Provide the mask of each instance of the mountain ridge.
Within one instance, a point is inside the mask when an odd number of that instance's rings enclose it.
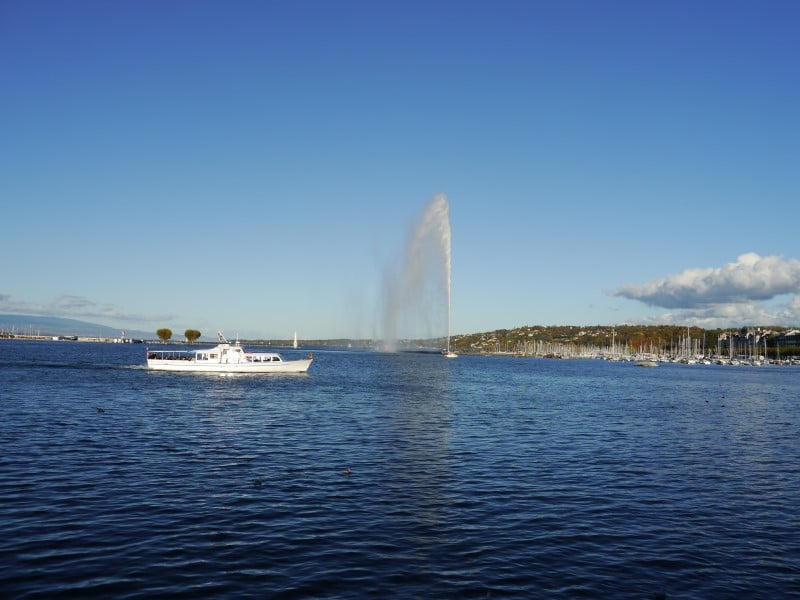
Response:
[[[75,319],[51,316],[12,314],[0,314],[0,332],[7,333],[16,333],[17,335],[68,336],[115,338],[121,337],[122,329]],[[152,339],[156,338],[155,332],[148,332],[139,330],[125,329],[125,337],[131,338]]]

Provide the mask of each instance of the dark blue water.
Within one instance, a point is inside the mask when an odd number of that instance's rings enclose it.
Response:
[[[0,596],[6,598],[140,598],[144,597],[367,598],[607,597],[612,598],[773,598],[800,597],[800,368],[663,365],[655,370],[589,360],[570,361],[421,355],[318,351],[309,376],[215,376],[147,372],[143,346],[60,342],[0,341]]]

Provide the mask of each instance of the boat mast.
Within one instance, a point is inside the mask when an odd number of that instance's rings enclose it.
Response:
[[[448,309],[447,314],[447,345],[446,350],[447,354],[450,354],[450,327],[451,307],[451,303],[450,282],[448,277],[447,287],[448,285],[447,294]]]

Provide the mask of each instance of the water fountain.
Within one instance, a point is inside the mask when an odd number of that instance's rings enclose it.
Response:
[[[449,203],[446,194],[437,194],[427,205],[419,220],[412,229],[406,244],[404,260],[399,273],[387,277],[384,282],[383,339],[384,349],[395,351],[399,337],[421,339],[431,339],[442,335],[442,320],[446,320],[448,355],[453,355],[449,352],[451,289],[451,232],[449,214]]]

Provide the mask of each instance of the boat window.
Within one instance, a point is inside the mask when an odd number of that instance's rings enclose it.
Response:
[[[216,353],[212,353],[209,355],[210,359],[217,359],[218,355]]]

